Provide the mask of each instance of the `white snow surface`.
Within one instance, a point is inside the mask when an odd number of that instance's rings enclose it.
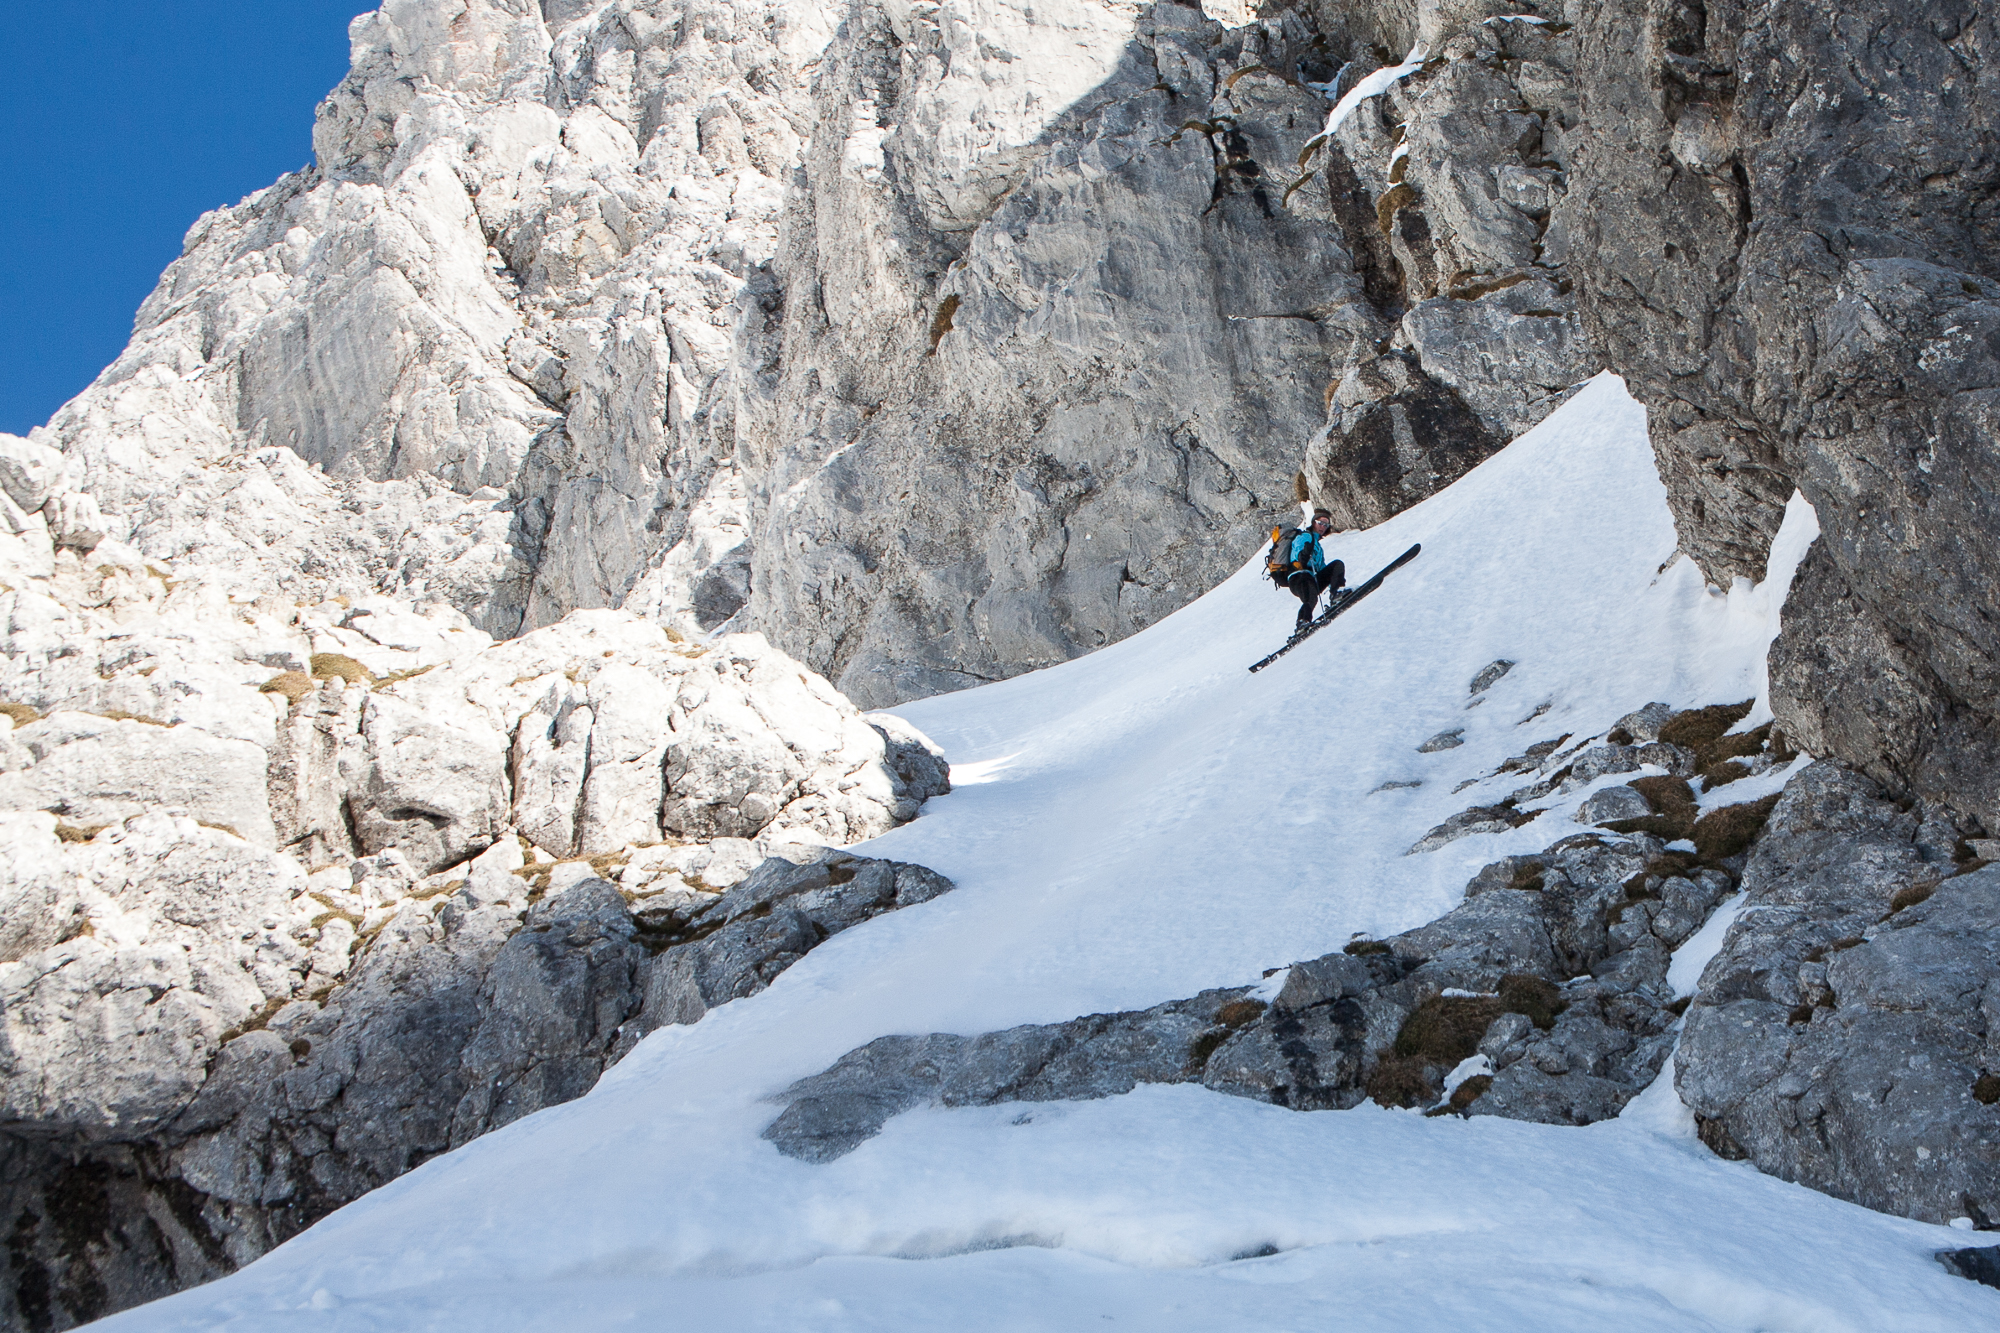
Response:
[[[1424,553],[1338,622],[1257,677],[1244,668],[1287,633],[1296,604],[1261,581],[1257,562],[1156,628],[1068,665],[902,709],[955,757],[958,790],[867,851],[931,865],[957,881],[957,892],[834,937],[756,996],[655,1034],[583,1099],[527,1117],[366,1196],[236,1276],[111,1319],[115,1330],[535,1330],[627,1327],[750,1330],[1287,1330],[1954,1330],[1995,1325],[2000,1294],[1946,1274],[1928,1256],[1964,1234],[1873,1213],[1710,1156],[1665,1075],[1618,1120],[1583,1129],[1361,1109],[1302,1114],[1189,1086],[1151,1087],[1100,1101],[909,1112],[848,1156],[822,1166],[788,1160],[762,1139],[775,1092],[879,1034],[987,1030],[1151,1004],[1213,986],[1258,983],[1263,970],[1427,921],[1452,906],[1479,865],[1577,831],[1557,815],[1411,857],[1402,852],[1428,828],[1481,795],[1449,789],[1544,738],[1595,733],[1654,698],[1682,706],[1743,699],[1756,690],[1782,589],[1709,590],[1676,545],[1639,409],[1615,378],[1599,377],[1548,420],[1444,493],[1377,528],[1333,541],[1356,582],[1417,540]],[[1468,680],[1502,656],[1519,664],[1472,706]],[[1426,756],[1416,744],[1460,725],[1465,744]],[[1388,779],[1423,786],[1367,795]]]
[[[1333,107],[1321,132],[1311,143],[1319,143],[1331,137],[1362,102],[1386,91],[1397,82],[1422,68],[1427,57],[1424,46],[1420,43],[1411,50],[1402,63],[1377,69],[1360,80]]]

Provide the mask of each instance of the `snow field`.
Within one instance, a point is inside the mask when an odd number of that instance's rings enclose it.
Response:
[[[651,1037],[584,1099],[519,1121],[362,1199],[237,1276],[107,1321],[116,1329],[1097,1329],[1964,1329],[2000,1319],[2000,1294],[1946,1275],[1927,1255],[1964,1235],[1864,1211],[1708,1155],[1665,1076],[1617,1121],[1580,1130],[1362,1109],[1304,1115],[1191,1087],[1150,1087],[1103,1101],[910,1112],[848,1156],[821,1167],[783,1158],[757,1135],[776,1112],[763,1098],[885,1033],[974,1032],[1148,1005],[1213,986],[1256,983],[1267,969],[1436,918],[1482,864],[1578,832],[1561,807],[1518,829],[1403,855],[1432,824],[1522,785],[1518,774],[1451,791],[1542,739],[1591,736],[1651,699],[1682,707],[1757,696],[1785,579],[1810,540],[1810,510],[1796,503],[1766,585],[1711,592],[1676,546],[1639,408],[1608,375],[1454,487],[1376,529],[1331,542],[1357,583],[1416,540],[1425,552],[1368,600],[1255,678],[1245,668],[1284,639],[1297,603],[1261,580],[1261,552],[1220,588],[1149,631],[1068,665],[899,710],[947,749],[960,787],[867,852],[928,864],[958,882],[956,892],[835,937],[755,996]],[[1687,985],[1722,937],[1713,925],[1683,947],[1672,978]],[[1467,682],[1496,657],[1518,665],[1476,701]],[[1458,726],[1464,745],[1425,755],[1415,745]]]

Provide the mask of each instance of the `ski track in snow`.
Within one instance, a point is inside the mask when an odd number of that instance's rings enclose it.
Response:
[[[995,1329],[1713,1330],[1957,1330],[2000,1322],[2000,1293],[1946,1275],[1928,1255],[1968,1236],[1859,1209],[1709,1155],[1665,1075],[1617,1121],[1581,1129],[1361,1109],[1303,1114],[1181,1085],[1096,1101],[912,1112],[827,1166],[788,1160],[757,1136],[778,1109],[762,1099],[885,1033],[976,1032],[1151,1004],[1214,986],[1258,983],[1263,970],[1425,922],[1452,907],[1479,866],[1579,831],[1567,815],[1583,792],[1524,827],[1407,857],[1403,850],[1446,815],[1519,786],[1518,775],[1451,793],[1537,740],[1594,735],[1650,699],[1681,707],[1762,695],[1764,654],[1789,572],[1810,539],[1810,510],[1796,500],[1770,585],[1711,592],[1676,546],[1638,405],[1603,375],[1546,422],[1442,494],[1379,527],[1332,541],[1358,580],[1417,540],[1425,552],[1342,619],[1254,678],[1245,667],[1284,640],[1296,603],[1262,583],[1258,561],[1159,626],[1072,664],[900,709],[947,749],[961,785],[867,851],[935,866],[958,891],[835,937],[753,997],[652,1036],[583,1099],[521,1120],[364,1197],[237,1276],[113,1318],[114,1330]],[[1501,657],[1519,664],[1474,704],[1467,682]],[[1720,942],[1711,926],[1675,960],[1680,981]],[[1425,755],[1417,743],[1463,726],[1462,747]],[[1385,780],[1423,786],[1369,795]]]

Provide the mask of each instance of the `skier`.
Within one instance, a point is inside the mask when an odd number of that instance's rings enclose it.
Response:
[[[1293,541],[1290,552],[1290,571],[1285,584],[1301,603],[1296,626],[1302,630],[1312,620],[1320,595],[1330,590],[1337,594],[1344,586],[1344,562],[1327,559],[1319,540],[1330,530],[1331,516],[1328,510],[1321,508],[1315,510],[1310,526],[1300,531]]]

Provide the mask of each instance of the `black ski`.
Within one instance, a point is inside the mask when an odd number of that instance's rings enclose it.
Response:
[[[1281,648],[1249,667],[1250,672],[1255,673],[1278,659],[1361,599],[1379,587],[1387,576],[1416,557],[1421,549],[1421,544],[1415,544],[1365,582],[1352,588],[1332,603],[1328,608],[1289,638]]]

